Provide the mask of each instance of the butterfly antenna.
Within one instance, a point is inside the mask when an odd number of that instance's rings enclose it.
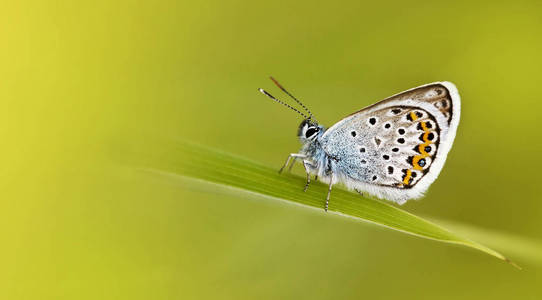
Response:
[[[271,76],[270,75],[270,79],[284,92],[290,97],[294,100],[300,105],[301,105],[304,110],[309,113],[309,118],[310,120],[313,116],[313,115],[309,109],[299,100],[294,96],[287,91],[278,81]]]
[[[270,94],[264,90],[260,88],[259,87],[259,91],[271,99],[287,107],[303,116],[305,119],[309,119],[309,117],[308,117],[304,114],[295,108],[277,99]]]

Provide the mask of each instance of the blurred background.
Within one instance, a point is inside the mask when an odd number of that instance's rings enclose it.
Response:
[[[0,299],[267,299],[541,299],[542,262],[509,255],[525,269],[520,270],[474,250],[443,244],[287,204],[194,191],[146,176],[116,162],[110,152],[124,153],[123,141],[143,140],[149,135],[197,142],[280,168],[287,154],[298,150],[296,131],[301,118],[257,93],[259,86],[286,100],[268,78],[271,74],[312,109],[318,120],[328,127],[348,114],[393,94],[432,81],[447,80],[456,83],[462,97],[462,116],[455,142],[443,171],[425,198],[402,206],[414,214],[466,224],[533,241],[542,239],[542,200],[538,190],[542,148],[540,88],[542,63],[542,5],[540,1],[376,1],[337,1],[322,3],[311,1],[15,1],[3,3],[0,13],[0,135],[3,141],[1,149],[0,252]]]

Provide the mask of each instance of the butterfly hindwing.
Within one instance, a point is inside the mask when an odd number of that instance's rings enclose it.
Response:
[[[453,84],[445,82],[426,85],[398,94],[361,110],[345,118],[327,130],[320,141],[325,152],[332,157],[341,158],[334,162],[338,175],[347,186],[363,190],[382,198],[386,198],[401,203],[413,198],[419,198],[436,178],[441,170],[454,137],[459,119],[459,97]]]

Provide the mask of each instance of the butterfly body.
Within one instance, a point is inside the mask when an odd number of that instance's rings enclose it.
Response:
[[[302,160],[307,174],[307,188],[310,181],[310,174],[314,175],[330,186],[326,201],[326,211],[332,186],[337,183],[341,183],[350,189],[366,193],[401,204],[410,199],[420,198],[440,173],[455,137],[460,114],[460,99],[456,87],[451,82],[437,82],[415,88],[390,97],[348,116],[327,129],[312,120],[311,115],[302,122],[298,131],[298,137],[303,145],[299,153],[295,153],[290,156]]]

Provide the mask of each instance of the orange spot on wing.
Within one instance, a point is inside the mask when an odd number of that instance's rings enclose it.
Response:
[[[422,138],[425,143],[425,144],[430,145],[428,144],[434,143],[430,140],[429,140],[428,136],[433,133],[430,131],[425,131],[423,134]]]
[[[424,143],[419,145],[418,148],[420,155],[416,155],[412,160],[413,170],[423,170],[423,166],[422,168],[419,164],[420,160],[430,156],[430,154],[425,151],[425,147],[431,145],[432,141],[428,140],[428,136],[431,132],[431,129],[427,127],[427,122],[420,122],[421,126],[424,131],[422,138]],[[409,184],[412,176],[412,170],[408,169],[405,177],[403,180],[403,184]],[[414,120],[418,119],[417,115],[413,112],[410,112],[410,117]]]
[[[406,185],[408,185],[410,181],[412,175],[412,171],[411,170],[407,170],[406,175],[403,180],[403,183]]]
[[[422,129],[426,132],[429,131],[429,128],[427,128],[426,122],[421,122]]]
[[[425,151],[425,147],[429,145],[430,144],[425,143],[424,144],[420,144],[418,147],[418,151],[423,155],[426,156],[430,155]]]
[[[413,158],[413,165],[415,170],[423,170],[423,167],[419,166],[419,164],[418,164],[420,160],[426,157],[427,156],[422,155],[418,155]]]

